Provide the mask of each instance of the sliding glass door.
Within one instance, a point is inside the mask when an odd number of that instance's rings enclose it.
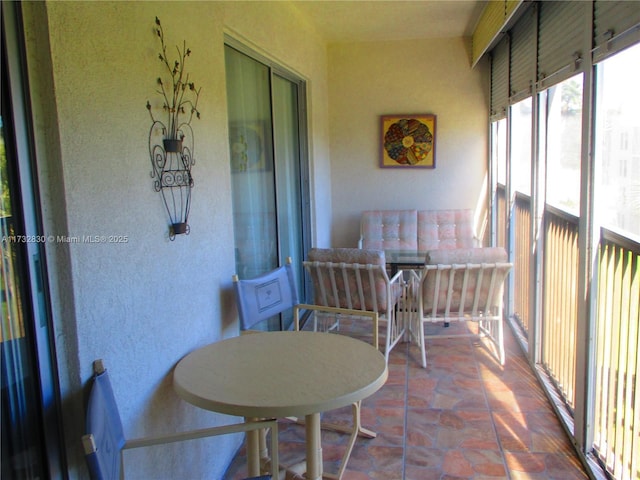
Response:
[[[296,268],[299,294],[304,293],[302,262],[308,246],[308,177],[304,113],[305,95],[304,82],[263,59],[258,59],[227,44],[225,52],[226,64],[230,152],[236,263],[236,272],[240,278],[253,278],[284,263],[287,257],[291,257]],[[291,319],[282,319],[284,328],[291,324]],[[271,321],[265,328],[281,328]]]
[[[301,148],[299,112],[299,89],[297,84],[278,75],[273,76],[274,119],[275,172],[276,204],[280,261],[284,257],[290,256],[295,265],[301,265],[303,260],[303,224],[304,209],[301,185]]]
[[[1,478],[6,479],[22,479],[65,478],[65,473],[59,412],[60,408],[50,316],[44,257],[44,237],[38,221],[37,194],[35,176],[33,170],[26,76],[22,69],[19,5],[12,2],[1,2],[2,10],[0,152],[0,348],[1,391],[0,395],[1,417]]]

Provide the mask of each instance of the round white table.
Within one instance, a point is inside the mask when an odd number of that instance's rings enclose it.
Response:
[[[201,408],[221,413],[252,418],[282,418],[292,416],[305,416],[307,465],[306,478],[310,480],[322,479],[322,451],[320,437],[320,413],[346,406],[370,396],[383,386],[388,376],[387,366],[383,355],[369,344],[343,335],[312,332],[284,331],[245,334],[203,347],[185,356],[175,368],[173,377],[174,389],[186,401]],[[259,475],[258,432],[247,433],[249,475]]]

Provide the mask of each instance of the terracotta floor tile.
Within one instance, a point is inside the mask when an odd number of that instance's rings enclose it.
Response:
[[[375,439],[358,439],[342,480],[481,480],[507,478],[513,480],[583,480],[588,478],[565,432],[509,330],[505,328],[506,359],[504,367],[500,365],[484,342],[469,338],[427,338],[427,369],[422,368],[419,348],[414,344],[398,344],[390,355],[388,380],[384,387],[362,403],[362,425],[378,433]],[[283,463],[304,461],[304,426],[283,422],[280,431],[280,455]],[[325,472],[336,473],[348,435],[323,430],[322,437]],[[243,446],[230,466],[224,480],[236,480],[246,477],[246,454]],[[323,420],[344,424],[351,423],[351,407],[324,413]],[[441,325],[428,325],[427,331],[434,334],[461,334],[470,329],[459,324],[446,328]],[[370,332],[360,325],[359,329],[365,341],[370,341]],[[343,334],[354,326],[342,322],[341,327]],[[381,340],[385,332],[381,328]]]
[[[454,476],[467,478],[472,477],[474,473],[473,464],[464,456],[464,452],[460,450],[450,450],[452,451],[445,452],[442,467],[443,473]]]
[[[437,448],[421,447],[407,447],[406,454],[405,465],[415,467],[436,469],[441,472],[442,472],[443,461],[445,452]]]

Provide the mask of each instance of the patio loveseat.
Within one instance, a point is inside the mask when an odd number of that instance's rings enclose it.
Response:
[[[436,249],[447,249],[470,248],[479,246],[478,241],[474,233],[473,211],[464,209],[449,209],[445,210],[374,210],[364,211],[361,216],[359,248],[383,250],[403,250],[424,252]]]

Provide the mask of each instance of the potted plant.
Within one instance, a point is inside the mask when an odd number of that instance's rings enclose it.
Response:
[[[164,122],[155,118],[152,112],[152,106],[148,100],[146,106],[155,125],[159,124],[162,128],[164,148],[166,152],[182,152],[182,141],[185,136],[184,128],[189,128],[194,115],[200,119],[200,113],[197,107],[201,88],[196,88],[194,82],[190,81],[189,74],[185,69],[186,60],[191,54],[184,41],[182,49],[176,45],[177,57],[174,61],[170,61],[165,42],[164,33],[160,20],[155,17],[155,29],[161,44],[161,51],[158,56],[171,79],[158,77],[157,82],[159,87],[157,91],[163,98],[162,110],[166,116]]]

